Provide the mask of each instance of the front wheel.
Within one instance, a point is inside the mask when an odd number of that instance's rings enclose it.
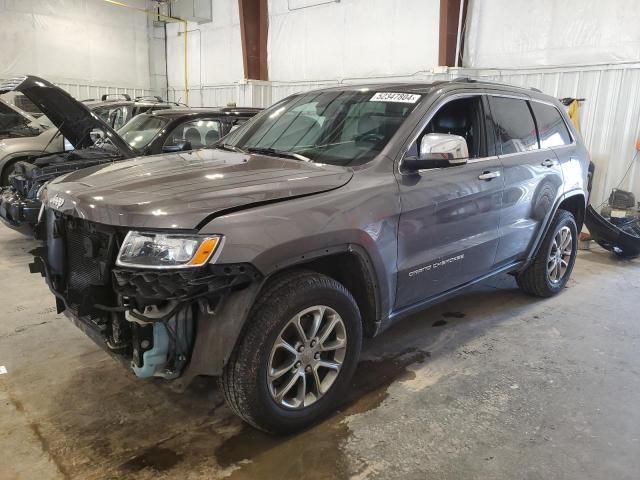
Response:
[[[344,286],[331,278],[314,272],[297,271],[284,275],[270,284],[255,303],[246,329],[225,369],[221,380],[226,400],[232,409],[246,421],[259,429],[272,433],[290,433],[309,426],[332,411],[346,398],[350,380],[355,370],[362,342],[362,327],[358,305]]]
[[[572,213],[565,210],[558,210],[536,256],[531,264],[523,271],[517,275],[516,279],[519,287],[525,292],[538,297],[549,297],[558,293],[564,288],[570,277],[577,256],[577,227]]]

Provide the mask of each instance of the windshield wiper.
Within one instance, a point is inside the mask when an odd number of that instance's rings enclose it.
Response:
[[[288,151],[284,151],[271,148],[248,147],[247,151],[251,153],[255,153],[264,155],[277,156],[279,157],[295,159],[307,162],[311,162],[312,160],[300,154]]]
[[[214,145],[214,148],[222,149],[223,150],[236,152],[241,153],[246,153],[246,152],[238,147],[225,143],[221,143],[223,144],[218,144]]]

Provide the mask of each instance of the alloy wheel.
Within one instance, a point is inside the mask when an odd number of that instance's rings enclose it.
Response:
[[[273,400],[281,406],[292,409],[301,409],[313,404],[325,395],[333,385],[340,372],[346,354],[347,340],[345,324],[340,315],[333,309],[327,306],[317,305],[303,310],[289,320],[276,339],[271,350],[267,374],[268,387]]]
[[[547,273],[549,280],[552,284],[556,284],[560,283],[566,274],[573,252],[573,240],[571,230],[567,225],[557,231],[552,243],[547,262]]]

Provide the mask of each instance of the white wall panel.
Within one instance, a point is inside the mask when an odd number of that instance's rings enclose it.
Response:
[[[640,60],[640,11],[637,0],[486,0],[470,0],[466,28],[464,65],[470,67],[494,67],[507,68],[557,65],[561,66],[634,61]]]
[[[218,102],[210,105],[209,101],[218,101],[216,97],[208,97],[201,95],[200,91],[207,86],[212,86],[219,91],[219,86],[243,80],[242,50],[237,0],[216,0],[213,4],[213,22],[200,24],[189,22],[187,40],[188,81],[190,88],[190,105],[219,106]],[[184,25],[170,22],[167,26],[167,58],[168,84],[171,96],[175,94],[184,101]]]
[[[39,75],[53,81],[107,86],[150,89],[149,42],[148,17],[144,14],[96,0],[0,0],[0,77],[6,78],[27,73]],[[129,4],[146,8],[145,0],[127,0]]]
[[[420,70],[429,69],[438,63],[438,48],[439,0],[343,0],[339,2],[313,1],[297,2],[289,0],[269,0],[269,78],[279,81],[287,81],[341,79],[377,75],[410,74]]]

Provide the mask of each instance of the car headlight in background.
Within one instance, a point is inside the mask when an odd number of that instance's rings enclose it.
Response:
[[[127,235],[120,249],[116,264],[125,267],[152,268],[185,268],[202,266],[208,262],[221,243],[223,237],[216,235],[196,235],[130,231]]]

